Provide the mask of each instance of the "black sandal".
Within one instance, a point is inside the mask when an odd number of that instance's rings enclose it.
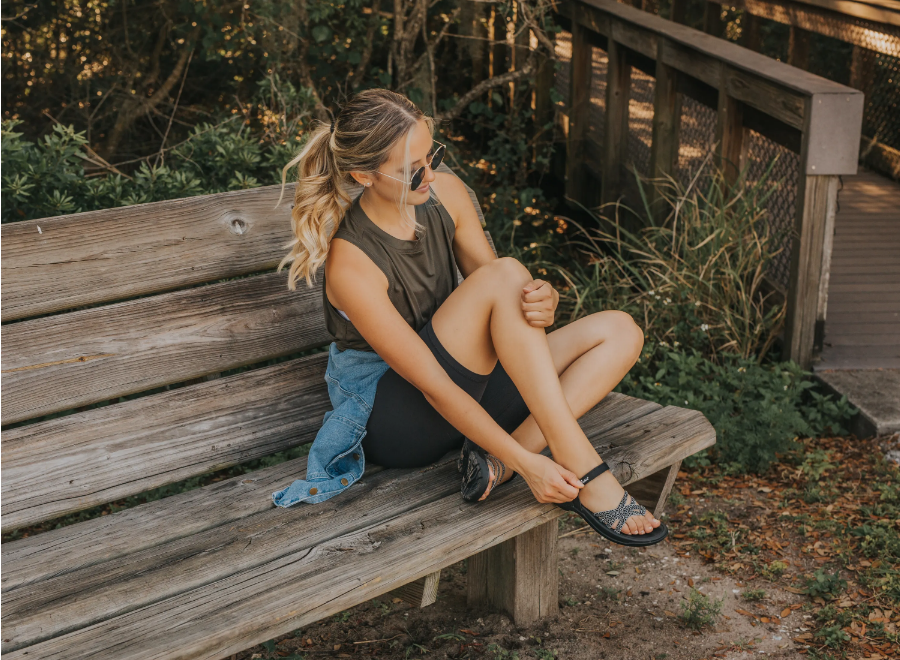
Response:
[[[620,532],[626,521],[634,515],[643,515],[647,513],[647,509],[640,504],[626,491],[622,499],[614,509],[597,512],[591,512],[582,504],[578,495],[572,501],[561,503],[554,503],[559,507],[576,513],[592,528],[601,535],[613,542],[626,546],[648,546],[661,542],[668,534],[667,526],[661,521],[659,526],[649,533],[641,534],[624,534]],[[579,480],[584,484],[610,469],[608,464],[604,462],[591,470]],[[630,497],[632,502],[626,503]]]
[[[506,465],[496,457],[487,453],[475,443],[465,438],[457,463],[457,470],[463,474],[460,490],[463,500],[472,502],[478,501],[484,496],[489,495],[506,473]],[[510,483],[518,474],[513,473],[512,477],[505,483]]]

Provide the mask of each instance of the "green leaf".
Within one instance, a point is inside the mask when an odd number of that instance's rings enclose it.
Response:
[[[331,29],[327,26],[323,25],[318,25],[312,29],[311,33],[315,41],[320,43],[326,41],[331,37],[332,33]]]

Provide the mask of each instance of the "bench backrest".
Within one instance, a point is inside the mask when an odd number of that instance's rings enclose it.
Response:
[[[275,186],[14,223],[3,225],[2,296],[3,343],[2,360],[2,424],[14,426],[3,431],[2,530],[6,531],[125,497],[312,441],[330,404],[323,379],[328,336],[321,311],[321,275],[312,289],[300,282],[295,292],[287,290],[287,269],[274,273],[290,239],[289,210],[295,186],[290,185],[276,210],[280,187]],[[480,219],[484,218],[474,192],[466,186]],[[317,354],[289,360],[298,353],[315,349]],[[347,191],[354,197],[363,190],[357,185]],[[453,173],[443,162],[437,170]]]

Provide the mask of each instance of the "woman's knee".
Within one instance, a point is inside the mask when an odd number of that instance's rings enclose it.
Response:
[[[613,341],[620,345],[623,350],[633,355],[634,361],[638,358],[643,347],[644,341],[643,331],[630,314],[617,310],[609,310],[598,313],[598,318],[602,316],[602,321],[604,341]]]
[[[493,283],[503,283],[512,286],[522,286],[533,279],[527,268],[519,261],[513,257],[504,256],[496,259],[481,267],[486,269],[485,276],[489,277]]]

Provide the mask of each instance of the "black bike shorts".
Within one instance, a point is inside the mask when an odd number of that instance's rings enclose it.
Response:
[[[361,443],[367,461],[389,468],[421,467],[433,463],[450,451],[461,449],[464,437],[428,401],[420,390],[389,367],[379,380],[372,409],[366,425],[367,431]],[[507,433],[511,433],[527,418],[530,412],[516,387],[498,360],[493,372],[486,375],[478,374],[466,368],[450,355],[440,343],[429,320],[418,334],[424,341],[453,381],[473,397]]]

